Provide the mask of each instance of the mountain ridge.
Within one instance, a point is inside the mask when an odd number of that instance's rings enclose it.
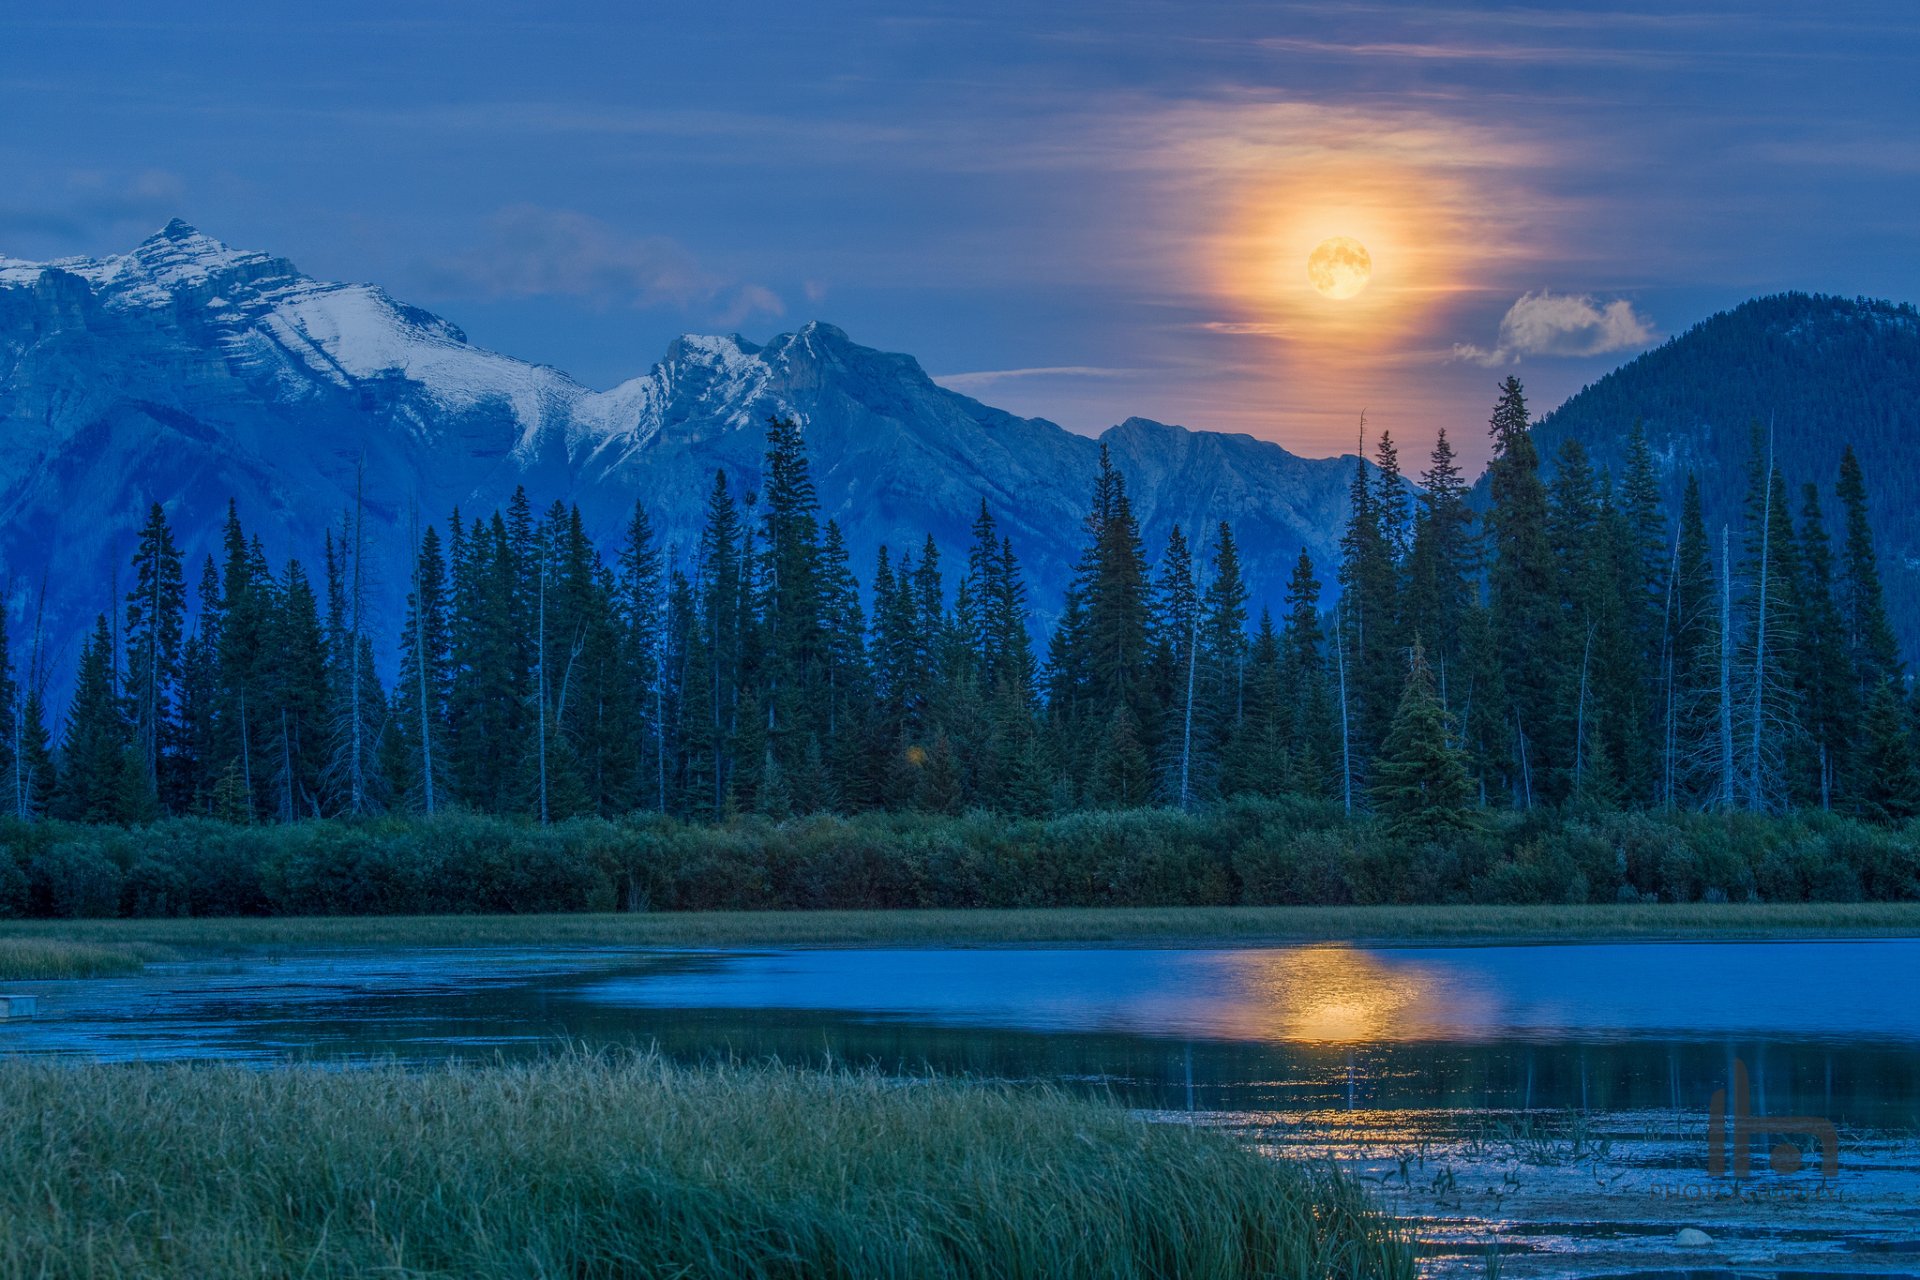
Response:
[[[1300,459],[1274,443],[1131,418],[1094,438],[998,409],[936,384],[914,357],[861,346],[836,326],[815,320],[758,346],[738,336],[682,335],[643,374],[596,392],[559,371],[474,346],[459,326],[368,285],[317,281],[273,253],[237,250],[177,219],[126,254],[31,263],[0,257],[0,569],[16,626],[39,581],[49,582],[47,638],[63,658],[103,601],[150,500],[166,506],[191,568],[212,548],[229,498],[274,554],[312,558],[363,480],[376,548],[402,564],[408,522],[502,506],[518,485],[537,503],[576,502],[597,541],[612,546],[638,498],[683,562],[695,544],[701,505],[717,468],[743,493],[757,488],[766,417],[793,416],[805,427],[824,516],[840,520],[863,581],[880,546],[916,550],[930,533],[952,563],[984,499],[1020,554],[1039,611],[1052,610],[1078,555],[1087,491],[1103,444],[1127,477],[1150,549],[1178,522],[1203,546],[1215,519],[1234,520],[1259,602],[1278,603],[1287,571],[1303,545],[1323,567],[1336,546],[1352,459]],[[385,581],[375,599],[376,635],[396,635],[405,591]]]

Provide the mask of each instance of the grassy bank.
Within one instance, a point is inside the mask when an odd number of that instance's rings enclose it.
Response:
[[[1920,936],[1920,903],[1870,904],[1648,904],[1593,906],[1273,907],[768,912],[150,919],[0,922],[0,948],[52,941],[75,947],[188,949],[311,946],[613,945],[675,947],[732,946],[1073,945],[1244,946],[1308,942],[1457,943],[1512,941],[1769,939]]]
[[[124,939],[77,940],[69,936],[54,936],[65,931],[45,931],[39,934],[0,937],[0,981],[104,977],[139,972],[150,961],[173,958],[176,954],[171,948],[145,941]]]
[[[46,1276],[932,1277],[1411,1277],[1410,1252],[1352,1185],[1323,1170],[1264,1159],[1212,1133],[1143,1122],[1110,1107],[1045,1090],[768,1069],[680,1069],[655,1060],[576,1057],[542,1065],[430,1071],[0,1065],[0,1112],[30,1119],[0,1137],[0,1274]]]

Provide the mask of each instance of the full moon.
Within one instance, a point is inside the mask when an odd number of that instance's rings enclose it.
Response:
[[[1312,285],[1321,295],[1334,300],[1350,299],[1362,292],[1370,281],[1372,270],[1371,258],[1365,246],[1351,237],[1337,236],[1324,241],[1313,250],[1307,261],[1307,274]]]

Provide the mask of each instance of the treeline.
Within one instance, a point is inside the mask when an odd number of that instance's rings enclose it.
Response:
[[[1092,809],[1189,808],[1233,797],[1294,798],[1364,815],[1408,846],[1457,844],[1499,810],[1830,810],[1890,823],[1920,811],[1913,717],[1879,579],[1862,475],[1849,450],[1840,465],[1838,546],[1816,487],[1793,492],[1757,431],[1740,528],[1706,528],[1695,483],[1678,513],[1663,510],[1654,458],[1636,427],[1621,476],[1598,472],[1575,441],[1543,479],[1520,384],[1508,378],[1492,414],[1491,508],[1477,515],[1443,432],[1413,493],[1388,436],[1354,474],[1335,608],[1323,609],[1321,570],[1301,554],[1280,617],[1253,616],[1231,526],[1175,531],[1150,558],[1121,477],[1103,456],[1092,489],[1084,554],[1041,651],[1015,550],[983,505],[963,559],[951,564],[938,545],[881,551],[863,589],[836,523],[821,518],[798,425],[771,421],[760,493],[748,496],[717,474],[690,561],[668,558],[640,507],[610,555],[591,544],[578,511],[557,503],[539,515],[520,491],[503,513],[460,513],[421,528],[400,560],[374,557],[353,510],[319,549],[318,577],[297,559],[276,566],[230,510],[221,552],[200,566],[196,592],[158,505],[141,531],[124,597],[111,600],[86,644],[56,750],[44,700],[48,672],[35,644],[20,674],[0,649],[0,798],[14,819],[126,825],[188,815],[248,824],[458,810],[551,822],[652,812],[691,822],[882,811],[1043,818]],[[405,574],[410,602],[400,637],[372,635],[363,604],[374,571]],[[397,645],[397,679],[376,679],[376,645]]]
[[[133,827],[0,820],[0,917],[340,915],[703,910],[1212,906],[1339,904],[1892,901],[1920,899],[1920,845],[1913,832],[1814,811],[1788,815],[1503,810],[1445,844],[1414,845],[1374,819],[1349,820],[1335,801],[1241,796],[1192,811],[1161,807],[1019,819],[977,810],[956,817],[907,811],[771,819],[749,814],[716,824],[663,817],[573,818],[542,825],[519,817],[450,812],[428,819],[388,814],[360,821],[246,825],[184,817]]]

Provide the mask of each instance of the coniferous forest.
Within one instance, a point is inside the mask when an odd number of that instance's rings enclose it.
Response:
[[[1063,601],[1029,600],[1015,548],[982,507],[969,546],[884,548],[872,566],[850,564],[839,528],[820,514],[798,425],[770,421],[759,493],[714,475],[699,543],[685,560],[664,550],[639,507],[618,547],[592,546],[576,511],[517,493],[505,511],[450,511],[399,548],[370,546],[352,509],[310,558],[280,563],[230,514],[220,556],[187,565],[157,504],[79,659],[71,702],[56,719],[31,616],[11,619],[0,650],[0,911],[42,915],[654,908],[1431,901],[1841,900],[1920,897],[1920,769],[1913,707],[1880,582],[1864,477],[1849,450],[1831,494],[1782,473],[1756,425],[1739,524],[1707,527],[1697,481],[1667,510],[1653,455],[1636,426],[1618,475],[1566,442],[1545,478],[1520,384],[1509,377],[1491,416],[1490,500],[1479,510],[1444,434],[1411,484],[1389,436],[1355,472],[1340,564],[1294,566],[1283,616],[1252,616],[1232,527],[1224,522],[1144,546],[1121,475],[1105,461],[1090,479],[1083,559]],[[400,635],[373,635],[363,608],[372,574],[406,576],[410,608]]]

